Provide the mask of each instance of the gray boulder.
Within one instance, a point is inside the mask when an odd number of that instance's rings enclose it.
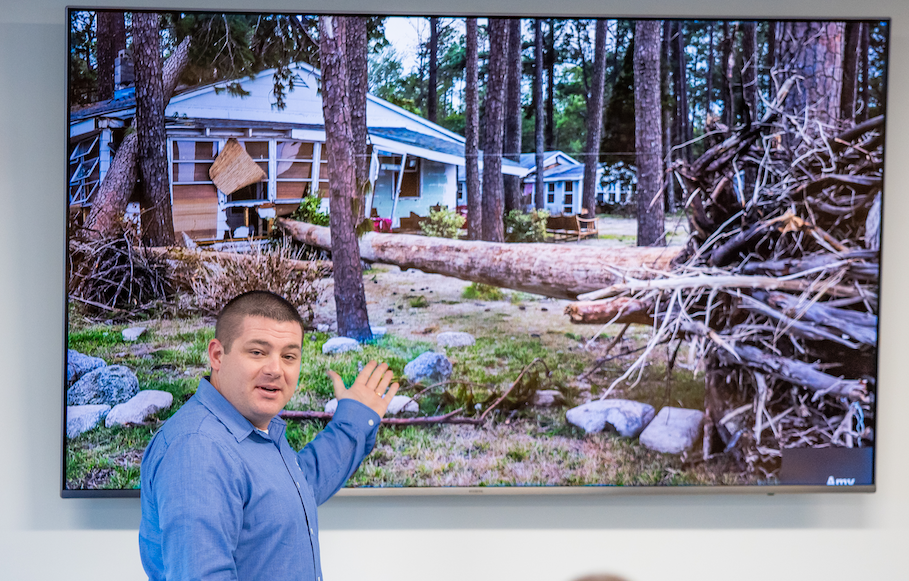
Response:
[[[702,427],[705,417],[704,412],[698,410],[668,407],[663,407],[657,415],[640,436],[640,441],[645,447],[658,452],[677,454],[692,448],[702,435]]]
[[[105,424],[109,428],[116,425],[139,424],[143,422],[152,415],[162,410],[170,408],[173,401],[172,393],[156,390],[143,390],[126,402],[117,405],[106,415]]]
[[[385,415],[396,415],[400,413],[419,413],[419,406],[412,398],[405,396],[399,396],[397,395],[392,398]],[[338,400],[333,398],[327,402],[324,408],[324,412],[332,414],[336,412],[338,404]]]
[[[462,332],[444,332],[438,334],[436,338],[437,344],[442,347],[461,347],[470,346],[475,344],[475,338],[470,333]]]
[[[113,406],[127,401],[139,392],[138,379],[134,373],[125,366],[114,365],[99,368],[92,371],[83,376],[71,387],[67,391],[67,405],[106,405]]]
[[[76,405],[74,406],[67,406],[66,415],[66,433],[68,438],[74,438],[85,432],[92,430],[101,422],[111,409],[109,405]]]
[[[77,351],[72,349],[67,349],[67,381],[70,385],[87,373],[96,369],[107,365],[103,359],[82,354]]]
[[[436,383],[448,380],[452,374],[453,368],[451,363],[445,355],[437,352],[425,352],[412,361],[407,364],[404,369],[405,376],[413,383],[421,382],[428,383]]]
[[[610,426],[622,437],[631,438],[638,436],[653,418],[655,411],[653,407],[648,404],[630,400],[615,399],[592,401],[566,411],[566,418],[568,422],[582,429],[587,433],[598,433]]]
[[[362,351],[362,347],[360,345],[355,339],[344,337],[337,337],[327,340],[322,349],[323,354],[336,354],[351,351]]]

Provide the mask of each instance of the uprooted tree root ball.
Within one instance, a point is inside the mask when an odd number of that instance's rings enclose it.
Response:
[[[876,372],[879,254],[884,119],[880,116],[849,128],[821,123],[811,109],[792,115],[781,106],[794,83],[786,82],[762,119],[729,132],[693,163],[676,162],[675,174],[684,189],[692,235],[686,253],[671,271],[653,272],[647,281],[628,273],[623,283],[585,295],[567,310],[575,323],[646,323],[655,329],[640,358],[601,395],[606,398],[620,382],[636,382],[656,347],[689,341],[695,358],[707,363],[705,457],[726,451],[758,477],[777,478],[783,449],[798,447],[855,447],[873,443],[874,379]]]

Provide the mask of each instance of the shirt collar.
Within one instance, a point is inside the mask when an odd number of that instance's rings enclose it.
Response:
[[[253,426],[210,382],[207,378],[202,378],[195,395],[203,405],[228,429],[238,442],[249,436],[254,430]]]
[[[256,431],[250,421],[246,418],[211,384],[208,378],[202,378],[195,395],[203,405],[228,429],[238,442],[243,440]],[[285,421],[275,416],[270,422],[269,429],[270,436],[277,441],[284,432],[286,425]]]

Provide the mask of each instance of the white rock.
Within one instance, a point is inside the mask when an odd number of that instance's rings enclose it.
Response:
[[[562,402],[563,398],[562,394],[557,390],[539,390],[534,393],[532,403],[534,406],[545,407],[550,407]]]
[[[704,412],[698,410],[668,407],[663,407],[657,415],[640,436],[640,442],[649,449],[660,452],[677,454],[692,448],[702,435],[702,427],[705,416]]]
[[[330,325],[326,324],[318,324],[317,323],[316,328],[318,332],[325,333],[329,331],[330,327]]]
[[[374,339],[379,338],[387,334],[387,327],[371,326],[371,332]]]
[[[76,405],[74,406],[67,406],[66,413],[66,433],[68,438],[74,438],[85,432],[93,429],[101,422],[111,409],[109,405]]]
[[[139,326],[141,327],[131,327],[123,330],[121,334],[124,341],[135,341],[146,332],[147,328]]]
[[[419,405],[412,398],[405,396],[395,395],[389,404],[386,415],[396,415],[400,413],[419,413]]]
[[[400,396],[396,395],[392,399],[387,410],[386,415],[396,415],[399,413],[419,413],[419,407],[417,402],[406,396]],[[334,398],[325,403],[324,412],[333,414],[337,411],[338,399]]]
[[[348,351],[362,351],[362,347],[360,345],[355,339],[344,337],[337,337],[327,340],[322,349],[322,354],[333,354],[342,353]]]
[[[460,347],[475,345],[475,338],[470,333],[462,332],[444,332],[438,334],[436,338],[437,344],[443,347]]]
[[[173,401],[172,393],[156,390],[143,390],[126,402],[115,406],[106,416],[105,425],[110,428],[115,425],[140,424],[152,415],[162,410],[170,408]]]
[[[622,437],[632,438],[637,436],[654,417],[654,408],[648,404],[629,400],[612,399],[592,401],[566,411],[566,418],[568,422],[582,429],[587,433],[597,433],[603,431],[608,424]]]

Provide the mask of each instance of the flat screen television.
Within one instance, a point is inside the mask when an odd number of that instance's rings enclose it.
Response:
[[[67,271],[62,496],[137,496],[141,455],[152,434],[191,397],[207,369],[207,347],[218,308],[240,291],[262,288],[279,292],[298,306],[306,324],[300,385],[283,414],[292,446],[301,447],[329,420],[334,405],[328,367],[350,381],[369,358],[388,362],[402,385],[373,450],[341,494],[659,491],[873,491],[881,232],[889,20],[679,19],[539,16],[347,15],[189,12],[69,8],[66,134]]]

